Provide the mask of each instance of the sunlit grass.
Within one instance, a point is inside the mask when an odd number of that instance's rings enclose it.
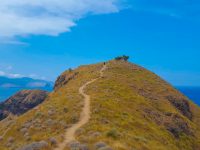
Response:
[[[181,98],[185,98],[185,97],[164,81],[154,74],[138,66],[122,61],[112,61],[107,64],[107,68],[104,72],[104,77],[96,81],[87,87],[86,91],[91,97],[91,119],[84,127],[77,132],[77,138],[82,144],[87,144],[90,149],[93,150],[95,146],[95,143],[104,142],[115,150],[192,150],[200,145],[200,135],[199,131],[200,123],[200,110],[194,104],[190,103],[193,115],[193,120],[191,121],[180,113],[174,106],[172,106],[166,98],[167,95],[175,95]],[[99,77],[99,72],[103,64],[96,64],[98,65],[82,66],[73,71],[67,71],[63,74],[66,75],[74,72],[78,72],[78,75],[72,80],[65,85],[50,94],[46,101],[41,104],[40,106],[17,118],[14,125],[12,127],[7,133],[2,141],[0,141],[0,149],[3,150],[7,148],[7,140],[11,137],[15,138],[10,148],[22,147],[20,146],[37,141],[43,140],[48,141],[52,137],[56,138],[58,142],[61,142],[66,129],[78,121],[82,106],[83,106],[83,100],[81,96],[78,92],[79,87],[92,79]],[[196,136],[192,136],[183,134],[177,139],[168,131],[162,123],[168,119],[165,114],[169,113],[175,114],[181,117],[189,126],[194,132]],[[27,122],[31,124],[26,132],[29,135],[25,137],[22,129]],[[0,123],[0,133],[1,135],[6,128],[6,123]],[[49,144],[48,150],[53,147]],[[147,114],[148,111],[153,114]]]

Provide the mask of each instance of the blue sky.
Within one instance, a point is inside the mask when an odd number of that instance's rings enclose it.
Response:
[[[105,0],[101,2],[94,0],[76,0],[83,5],[78,6],[69,0],[63,0],[63,3],[59,5],[60,12],[51,8],[55,5],[53,0],[44,0],[45,4],[38,2],[37,4],[26,1],[20,5],[17,3],[11,7],[9,1],[0,7],[0,20],[9,23],[6,16],[2,15],[2,10],[7,11],[9,15],[13,20],[13,24],[8,24],[0,25],[0,75],[14,77],[27,76],[49,80],[55,80],[59,74],[68,68],[73,68],[83,64],[89,64],[103,61],[111,59],[119,55],[125,54],[131,57],[130,61],[141,65],[156,73],[174,85],[181,85],[200,86],[200,63],[199,59],[200,53],[200,18],[200,2],[193,0],[165,0],[161,1],[155,0],[135,0],[123,2],[119,0]],[[23,8],[28,5],[31,9]],[[65,8],[68,8],[68,12],[65,12]]]

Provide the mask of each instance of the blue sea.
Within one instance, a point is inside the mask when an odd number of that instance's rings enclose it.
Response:
[[[200,87],[175,87],[185,95],[190,98],[193,102],[200,106]],[[0,88],[0,101],[4,101],[5,100],[9,97],[11,96],[20,90],[23,90],[20,88],[8,88],[10,89],[4,88]],[[53,89],[50,87],[48,88],[44,88],[41,90],[45,90],[50,91]]]
[[[8,98],[21,90],[24,90],[24,88],[4,88],[0,87],[0,102],[3,101],[4,101]],[[41,88],[26,88],[27,90],[30,89],[37,89],[49,91],[52,91],[52,87],[45,87]]]
[[[178,87],[176,88],[189,98],[195,103],[200,106],[200,87]]]

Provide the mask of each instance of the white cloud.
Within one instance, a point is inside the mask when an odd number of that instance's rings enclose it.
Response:
[[[40,76],[36,74],[25,75],[16,73],[9,73],[5,71],[0,70],[0,77],[15,78],[21,78],[25,77],[35,79],[46,80],[46,77],[42,76]],[[12,66],[8,66],[7,70],[8,68],[9,72],[11,68],[12,70]]]
[[[0,76],[5,76],[7,74],[3,71],[0,71]]]
[[[26,77],[24,75],[13,73],[8,73],[0,70],[0,76],[11,78],[19,78]]]
[[[99,14],[114,13],[119,11],[119,4],[121,0],[59,0],[4,0],[0,0],[0,37],[11,38],[16,36],[37,35],[50,35],[55,36],[61,33],[65,32],[70,31],[71,27],[76,26],[76,21],[88,15],[93,14]]]
[[[7,44],[12,45],[17,45],[28,46],[28,43],[22,42],[17,40],[13,37],[5,37],[1,36],[1,33],[0,36],[0,44],[3,45],[9,45]]]
[[[8,73],[2,72],[0,70],[0,76],[4,76],[10,78],[20,78],[25,77],[23,75],[19,74]],[[1,73],[2,73],[2,74],[1,75]]]
[[[12,78],[20,78],[25,77],[23,75],[19,74],[7,74],[7,77]]]

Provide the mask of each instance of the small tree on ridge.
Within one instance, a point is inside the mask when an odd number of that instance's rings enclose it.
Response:
[[[122,55],[124,56],[119,56],[114,59],[118,61],[120,60],[127,61],[128,61],[129,57],[130,56]]]

